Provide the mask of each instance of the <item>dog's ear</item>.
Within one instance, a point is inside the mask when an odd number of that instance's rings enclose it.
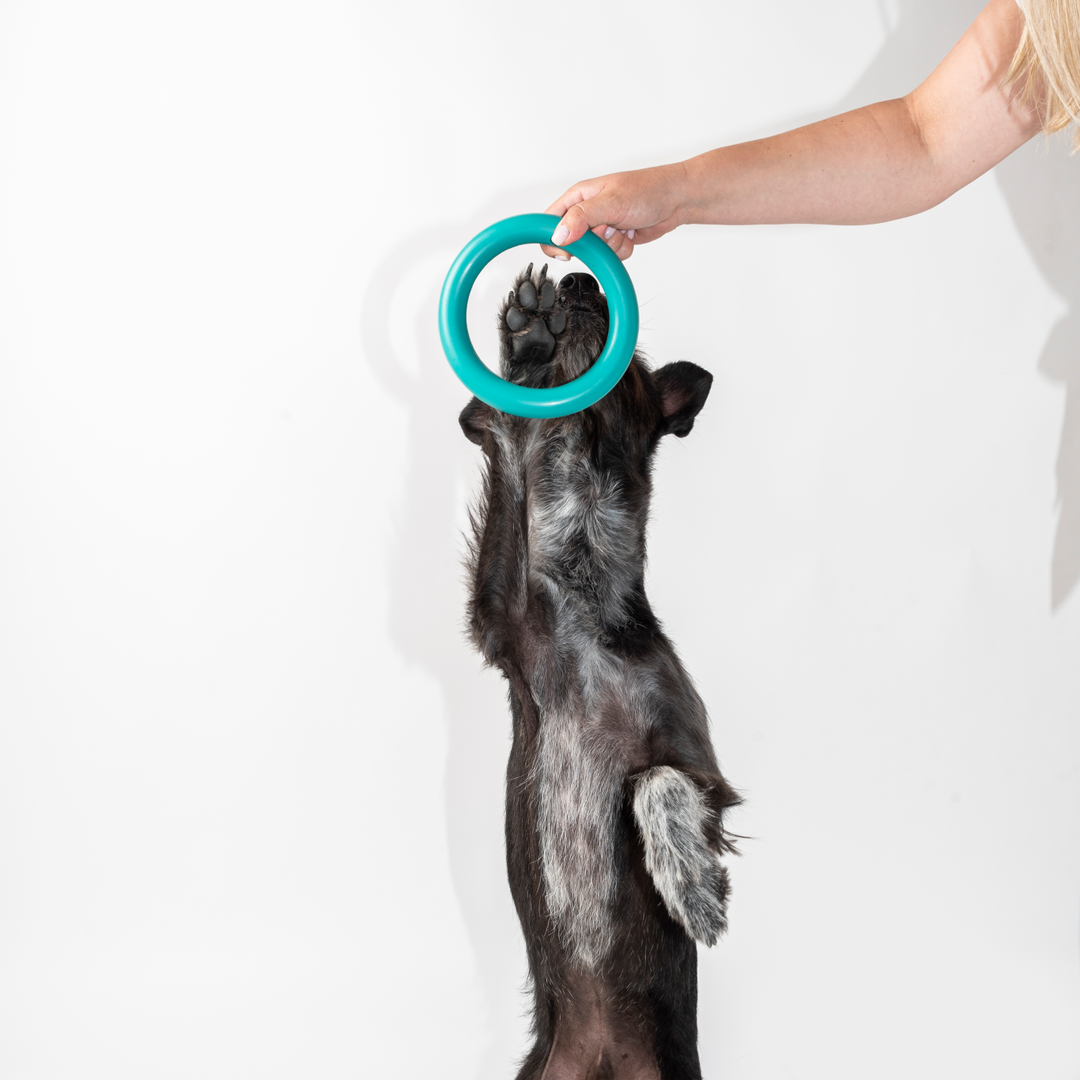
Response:
[[[692,429],[696,417],[704,405],[709,394],[713,379],[712,375],[695,364],[685,361],[677,361],[658,369],[653,376],[656,386],[660,393],[663,418],[660,429],[660,435],[672,433],[681,438],[686,436]]]
[[[459,423],[466,437],[472,442],[478,445],[483,445],[484,438],[494,414],[494,409],[474,396],[462,411],[459,417]]]

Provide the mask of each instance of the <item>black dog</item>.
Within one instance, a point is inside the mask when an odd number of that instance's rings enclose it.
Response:
[[[662,435],[688,435],[709,393],[712,377],[694,364],[679,361],[652,373],[636,355],[618,386],[598,404],[567,418],[534,421],[504,414],[474,398],[459,417],[464,432],[486,455],[485,488],[471,524],[469,630],[477,647],[508,679],[514,739],[507,774],[506,842],[510,885],[525,936],[534,998],[534,1042],[517,1080],[698,1079],[696,939],[712,945],[724,929],[728,879],[716,856],[735,850],[722,825],[723,811],[740,800],[720,774],[710,741],[705,708],[651,609],[644,591],[645,532],[651,489],[651,459]],[[500,315],[503,377],[532,388],[559,385],[584,373],[602,350],[608,329],[607,303],[591,275],[571,273],[556,285],[530,267],[518,280]]]

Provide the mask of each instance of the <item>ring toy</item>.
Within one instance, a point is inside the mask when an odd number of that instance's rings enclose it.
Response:
[[[467,244],[452,265],[443,286],[439,307],[439,329],[444,352],[460,380],[480,399],[505,413],[534,418],[562,417],[583,410],[611,392],[629,366],[637,340],[639,321],[636,295],[629,275],[611,248],[590,231],[564,248],[580,258],[596,277],[607,298],[609,313],[609,335],[599,358],[583,375],[561,386],[543,389],[522,387],[501,378],[485,366],[474,349],[467,328],[466,313],[469,296],[480,271],[497,255],[514,246],[535,243],[548,244],[559,217],[539,213],[514,216],[492,225]]]

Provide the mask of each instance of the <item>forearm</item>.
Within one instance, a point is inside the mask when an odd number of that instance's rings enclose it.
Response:
[[[992,167],[1039,130],[1038,111],[1021,103],[1017,89],[1001,86],[1022,29],[1022,17],[1012,0],[994,0],[929,78],[907,97],[874,104],[774,137],[715,150],[685,162],[684,216],[687,222],[727,224],[792,223],[866,224],[904,217],[931,208]]]
[[[681,222],[704,224],[820,223],[827,224],[867,224],[906,216],[929,208],[956,190],[928,152],[905,98],[872,105],[769,138],[713,150],[683,163],[684,180],[680,194]]]

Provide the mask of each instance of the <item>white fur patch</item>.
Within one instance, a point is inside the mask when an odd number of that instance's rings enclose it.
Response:
[[[617,884],[613,849],[615,820],[622,788],[621,769],[590,740],[588,726],[581,716],[547,713],[542,719],[537,781],[541,860],[548,908],[569,950],[587,967],[596,968],[610,951],[614,931],[612,910]]]

